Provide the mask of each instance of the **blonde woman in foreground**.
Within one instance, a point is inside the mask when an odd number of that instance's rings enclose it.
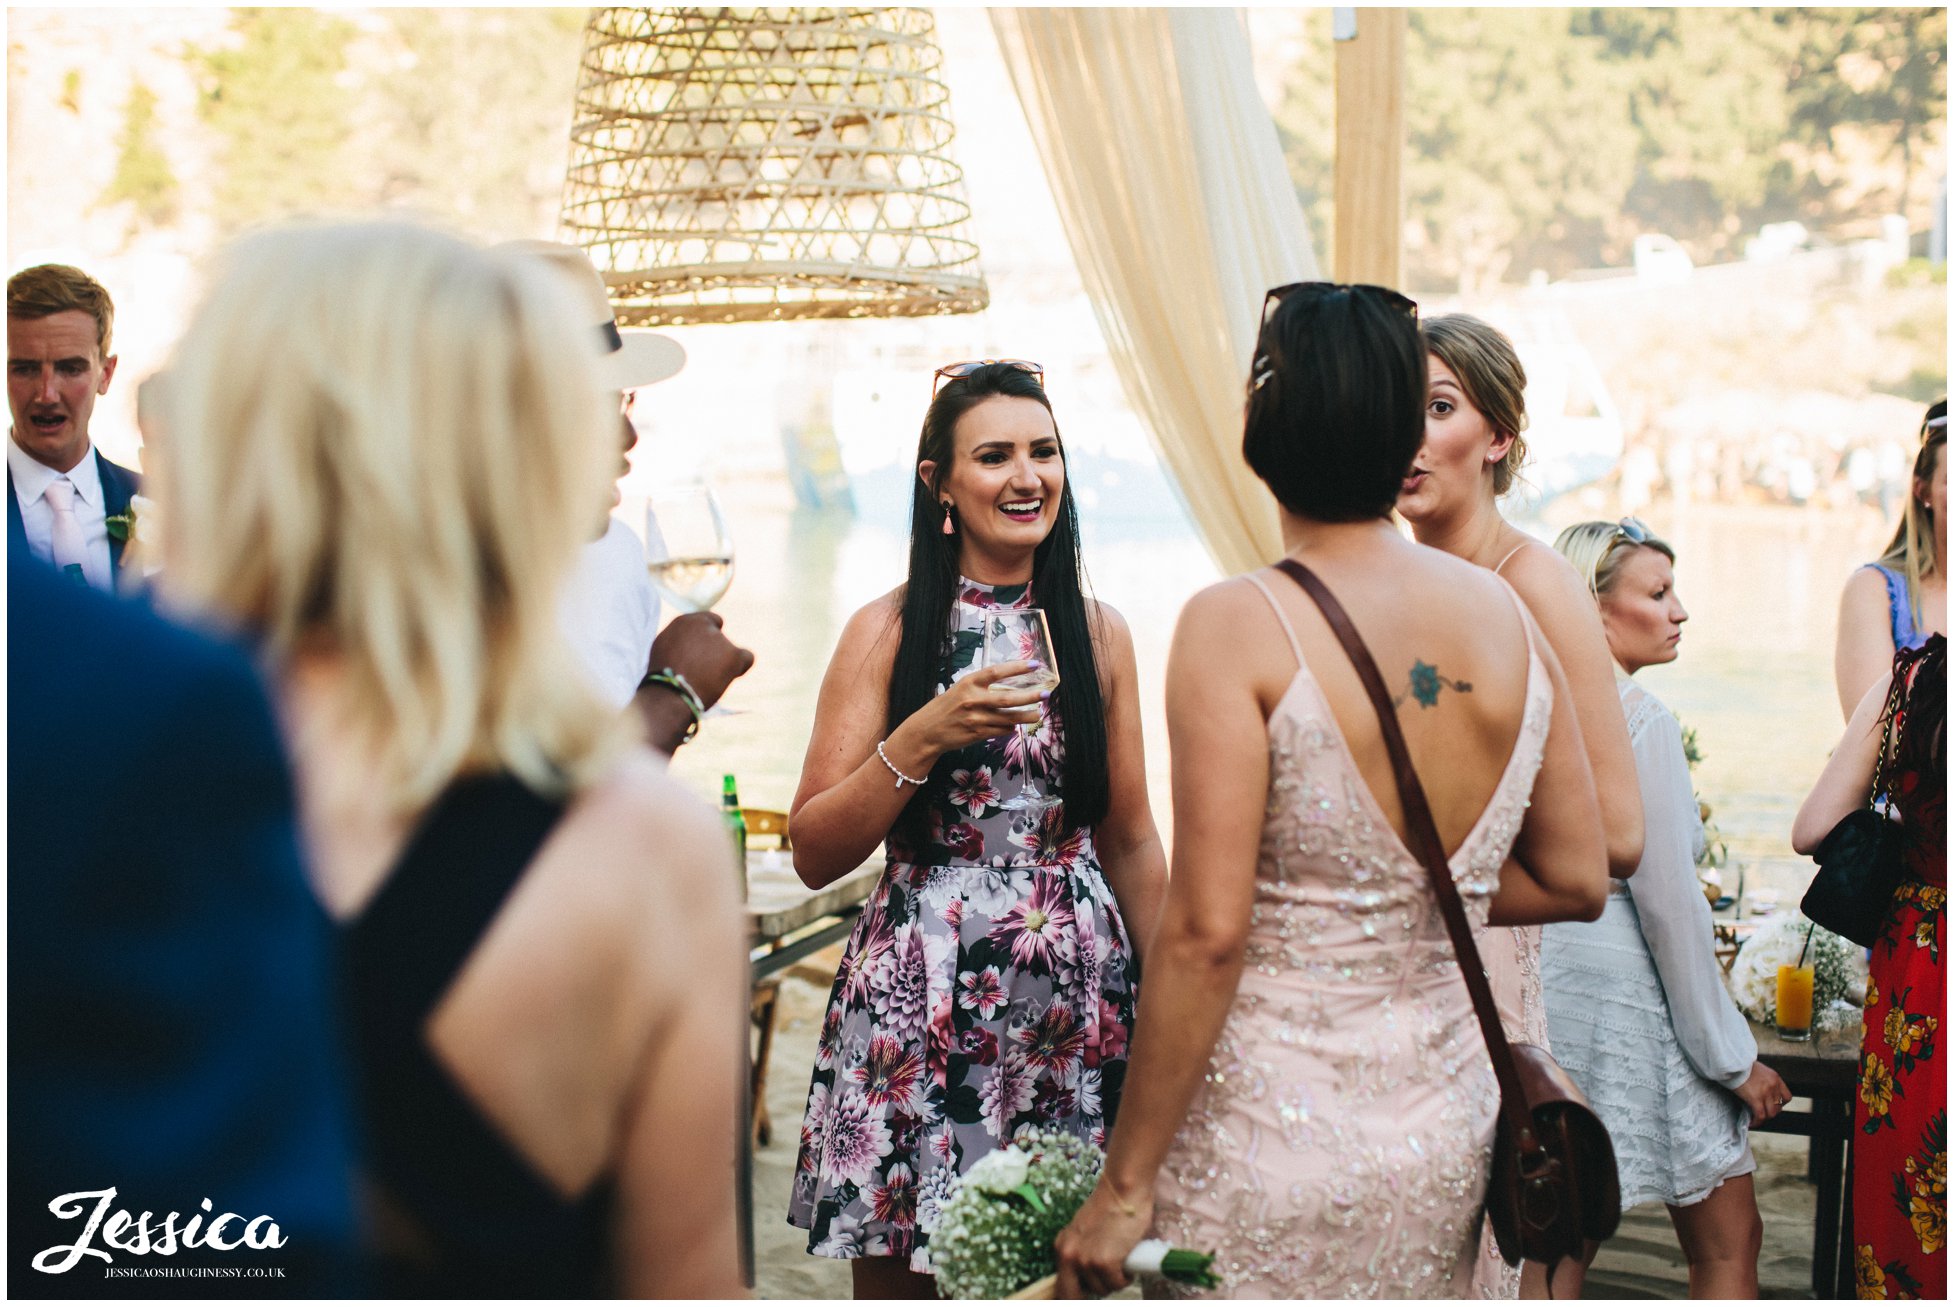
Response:
[[[292,740],[317,893],[341,930],[382,1292],[412,1296],[737,1296],[733,1193],[744,949],[724,835],[576,677],[557,622],[558,590],[604,501],[616,460],[616,400],[598,389],[594,336],[550,271],[409,225],[361,224],[270,230],[229,247],[163,378],[144,395],[159,502],[166,504],[165,598],[251,638],[274,677]]]

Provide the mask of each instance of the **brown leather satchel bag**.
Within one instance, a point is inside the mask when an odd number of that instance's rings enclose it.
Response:
[[[1486,1207],[1501,1254],[1510,1265],[1525,1259],[1554,1266],[1561,1258],[1582,1256],[1584,1240],[1604,1241],[1616,1231],[1620,1215],[1619,1181],[1611,1139],[1579,1088],[1544,1048],[1507,1039],[1422,786],[1413,767],[1391,700],[1371,654],[1338,601],[1308,567],[1286,558],[1275,565],[1296,581],[1317,605],[1350,658],[1372,702],[1393,766],[1405,816],[1409,848],[1425,865],[1479,1023],[1502,1095]]]

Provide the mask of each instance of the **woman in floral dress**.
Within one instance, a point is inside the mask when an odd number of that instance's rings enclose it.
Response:
[[[1900,824],[1903,877],[1871,953],[1856,1109],[1852,1209],[1859,1298],[1946,1298],[1946,1116],[1944,918],[1946,890],[1946,637],[1934,633],[1921,647],[1897,653],[1891,672],[1864,695],[1827,767],[1798,814],[1792,840],[1799,853],[1812,853],[1838,821],[1870,801],[1881,747],[1889,747],[1884,788]]]
[[[1120,1098],[1143,949],[1164,891],[1165,855],[1148,807],[1132,638],[1119,613],[1084,596],[1064,455],[1036,364],[989,361],[941,368],[919,444],[907,583],[851,617],[828,670],[791,818],[798,874],[817,888],[847,874],[886,842],[887,866],[844,950],[818,1045],[788,1219],[808,1231],[810,1253],[852,1259],[856,1297],[932,1297],[928,1241],[939,1212],[966,1169],[1026,1125],[1057,1127],[1102,1144]],[[1003,690],[993,683],[1033,669],[1028,660],[981,667],[980,631],[987,614],[1035,606],[1045,610],[1061,681],[1055,691]]]

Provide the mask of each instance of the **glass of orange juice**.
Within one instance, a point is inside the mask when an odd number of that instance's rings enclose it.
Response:
[[[1812,965],[1780,965],[1777,974],[1776,1029],[1780,1038],[1790,1041],[1809,1041],[1812,1037],[1813,1002],[1815,969]]]

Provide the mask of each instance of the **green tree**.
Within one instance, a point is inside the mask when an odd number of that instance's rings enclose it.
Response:
[[[1842,131],[1855,128],[1869,131],[1898,162],[1902,176],[1896,207],[1903,207],[1910,201],[1923,147],[1931,143],[1934,128],[1945,123],[1947,10],[1938,8],[1873,8],[1783,11],[1776,18],[1796,44],[1796,65],[1790,72],[1796,107],[1793,123],[1807,141],[1830,151]]]
[[[1408,285],[1473,289],[1535,267],[1555,274],[1627,260],[1636,234],[1661,230],[1686,242],[1701,260],[1735,257],[1746,234],[1763,221],[1795,217],[1822,228],[1864,223],[1880,213],[1920,208],[1927,156],[1945,140],[1945,9],[1586,9],[1413,9],[1406,52],[1405,265]],[[1327,14],[1312,18],[1277,121],[1287,161],[1317,239],[1327,250],[1334,190],[1334,55]]]
[[[139,223],[157,226],[173,223],[178,213],[179,183],[157,138],[155,119],[157,96],[139,81],[132,88],[125,106],[123,127],[117,141],[118,153],[116,169],[102,197],[103,204],[131,203]]]
[[[352,91],[348,83],[346,51],[354,26],[330,14],[303,9],[243,9],[235,12],[230,27],[234,40],[220,48],[192,48],[188,56],[202,86],[201,115],[221,140],[219,175],[212,194],[212,214],[225,231],[298,213],[344,207],[360,198],[356,187],[351,194],[338,164],[350,117]]]

